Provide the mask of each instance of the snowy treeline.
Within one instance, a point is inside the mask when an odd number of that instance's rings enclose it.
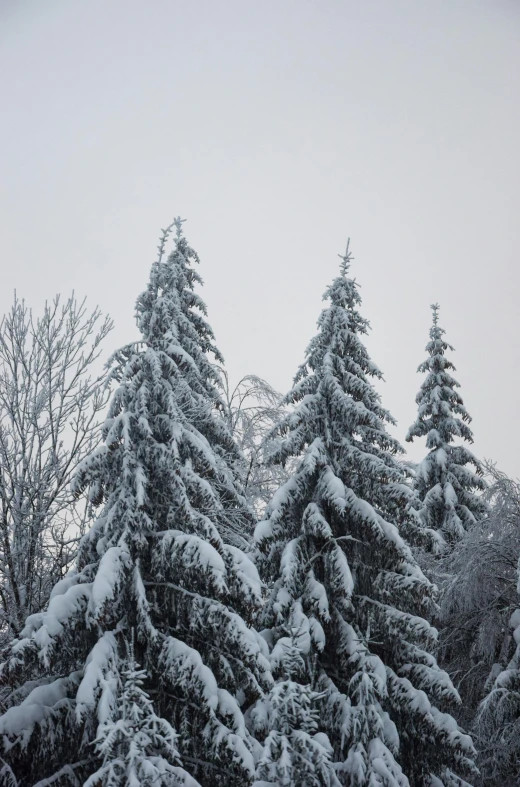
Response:
[[[283,397],[252,373],[232,387],[199,294],[198,258],[177,219],[163,234],[147,286],[136,302],[136,317],[141,339],[113,354],[105,384],[89,371],[111,323],[74,302],[47,308],[43,322],[35,322],[19,301],[1,326],[0,357],[2,552],[0,556],[3,652],[1,658],[0,787],[291,787],[454,787],[517,784],[520,753],[520,589],[517,568],[520,553],[520,493],[517,484],[482,463],[466,448],[473,438],[435,304],[415,422],[406,439],[425,439],[425,459],[415,467],[403,461],[403,448],[387,429],[394,422],[373,385],[382,376],[362,341],[368,329],[347,249],[290,392]],[[109,395],[104,424],[95,425]]]

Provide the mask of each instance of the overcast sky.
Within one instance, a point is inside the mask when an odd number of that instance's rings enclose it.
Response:
[[[371,321],[370,352],[385,374],[383,401],[397,419],[400,440],[415,417],[415,396],[422,378],[415,370],[425,356],[432,302],[439,301],[447,340],[457,348],[454,359],[464,401],[473,418],[476,454],[495,460],[508,474],[520,475],[519,371],[520,127],[520,3],[515,0],[89,0],[0,0],[0,250],[2,269],[0,313],[8,309],[14,288],[35,307],[56,293],[75,291],[111,314],[117,323],[108,350],[135,338],[134,300],[145,285],[160,231],[178,213],[187,219],[186,236],[199,253],[209,316],[232,377],[257,372],[285,393],[315,328],[324,289],[335,275],[348,237],[355,258],[351,269],[362,287],[364,315]],[[409,456],[421,459],[426,448],[412,445]]]

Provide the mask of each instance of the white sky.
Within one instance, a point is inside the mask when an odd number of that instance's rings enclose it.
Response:
[[[518,323],[520,223],[520,3],[507,0],[189,0],[0,0],[0,256],[2,267],[0,313],[8,309],[14,288],[36,308],[45,298],[74,289],[112,315],[117,324],[107,351],[134,338],[133,302],[145,285],[161,228],[179,213],[187,219],[186,235],[201,257],[209,317],[233,378],[257,372],[285,393],[315,328],[324,289],[335,275],[348,235],[355,258],[352,269],[362,286],[363,312],[374,328],[368,343],[374,360],[384,370],[383,402],[398,420],[401,441],[415,415],[415,396],[422,378],[415,370],[424,357],[430,322],[429,304],[439,300],[465,403],[473,417],[476,454],[493,459],[509,474],[520,475],[518,401],[519,383]],[[412,446],[410,457],[422,458],[425,445]]]

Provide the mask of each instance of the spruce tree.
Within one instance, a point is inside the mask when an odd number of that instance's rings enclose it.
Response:
[[[257,780],[252,787],[340,787],[331,759],[332,749],[328,737],[318,730],[318,702],[321,696],[307,684],[303,684],[305,665],[298,644],[299,632],[294,631],[290,636],[282,639],[277,643],[278,655],[277,671],[281,676],[265,700],[259,702],[252,714],[255,732],[265,738],[263,749],[257,768]]]
[[[253,744],[241,713],[272,683],[265,642],[249,625],[261,599],[261,587],[256,569],[244,553],[221,537],[227,524],[231,533],[238,519],[248,519],[244,499],[225,458],[237,454],[220,414],[214,374],[205,354],[215,349],[200,300],[191,291],[197,277],[190,270],[190,255],[178,220],[174,252],[164,261],[164,241],[147,288],[137,303],[137,320],[143,339],[117,353],[112,377],[118,382],[103,429],[103,445],[82,464],[75,479],[76,492],[88,489],[93,502],[104,505],[89,534],[82,540],[76,571],[56,586],[47,610],[28,618],[19,639],[15,640],[1,668],[1,680],[9,688],[8,709],[0,719],[1,745],[5,764],[1,784],[10,784],[11,772],[23,786],[80,785],[108,761],[100,762],[101,738],[118,719],[117,688],[122,682],[124,643],[130,629],[136,631],[136,657],[147,676],[145,688],[152,704],[147,711],[176,731],[180,759],[174,766],[185,769],[202,787],[244,787],[254,779]]]
[[[485,489],[481,466],[479,462],[466,446],[453,443],[457,439],[472,443],[473,435],[468,425],[471,419],[457,390],[461,385],[449,374],[456,369],[453,364],[446,356],[446,351],[455,349],[442,338],[445,332],[439,325],[438,314],[439,306],[435,303],[432,307],[433,322],[430,332],[430,340],[426,347],[428,358],[418,367],[418,372],[427,374],[416,398],[418,406],[418,418],[409,430],[405,440],[410,442],[419,437],[426,437],[426,446],[430,451],[416,469],[415,487],[420,501],[419,515],[423,525],[434,537],[435,551],[439,552],[445,550],[462,538],[466,530],[487,512],[486,504],[478,493]]]
[[[169,723],[156,715],[153,704],[143,687],[147,675],[135,661],[132,642],[129,646],[129,656],[121,672],[123,683],[118,685],[115,712],[99,725],[96,747],[103,760],[102,766],[86,780],[84,787],[159,787],[177,787],[181,785],[188,787],[198,787],[198,783],[179,767],[179,754],[176,743],[178,737]]]
[[[463,785],[462,776],[474,773],[472,740],[461,732],[454,719],[437,706],[460,701],[447,674],[440,670],[433,655],[437,636],[427,619],[434,608],[433,587],[422,573],[401,533],[413,498],[397,456],[402,450],[385,426],[392,421],[371,381],[382,377],[361,340],[369,326],[358,310],[361,300],[356,282],[348,277],[350,257],[347,247],[340,272],[323,297],[330,302],[320,315],[318,334],[313,338],[285,403],[294,407],[279,425],[280,445],[272,460],[283,463],[293,456],[300,459],[295,473],[275,494],[255,532],[261,574],[271,590],[262,618],[263,632],[272,649],[271,658],[276,662],[279,647],[295,629],[301,632],[297,643],[314,691],[320,692],[319,728],[332,742],[337,776],[347,787]]]

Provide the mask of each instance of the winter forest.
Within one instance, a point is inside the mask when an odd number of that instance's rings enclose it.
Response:
[[[0,786],[7,787],[508,787],[520,783],[520,484],[471,452],[471,391],[461,393],[439,303],[431,306],[431,326],[417,374],[417,417],[402,437],[423,446],[424,460],[414,464],[388,429],[394,422],[374,385],[383,375],[365,347],[370,315],[365,316],[349,244],[323,297],[323,307],[289,392],[280,394],[254,373],[232,383],[212,329],[202,290],[204,269],[178,218],[161,235],[156,259],[134,309],[141,339],[120,348],[103,368],[96,362],[112,328],[111,320],[75,297],[54,299],[37,318],[18,297],[0,325],[0,463],[1,540],[0,563]]]

